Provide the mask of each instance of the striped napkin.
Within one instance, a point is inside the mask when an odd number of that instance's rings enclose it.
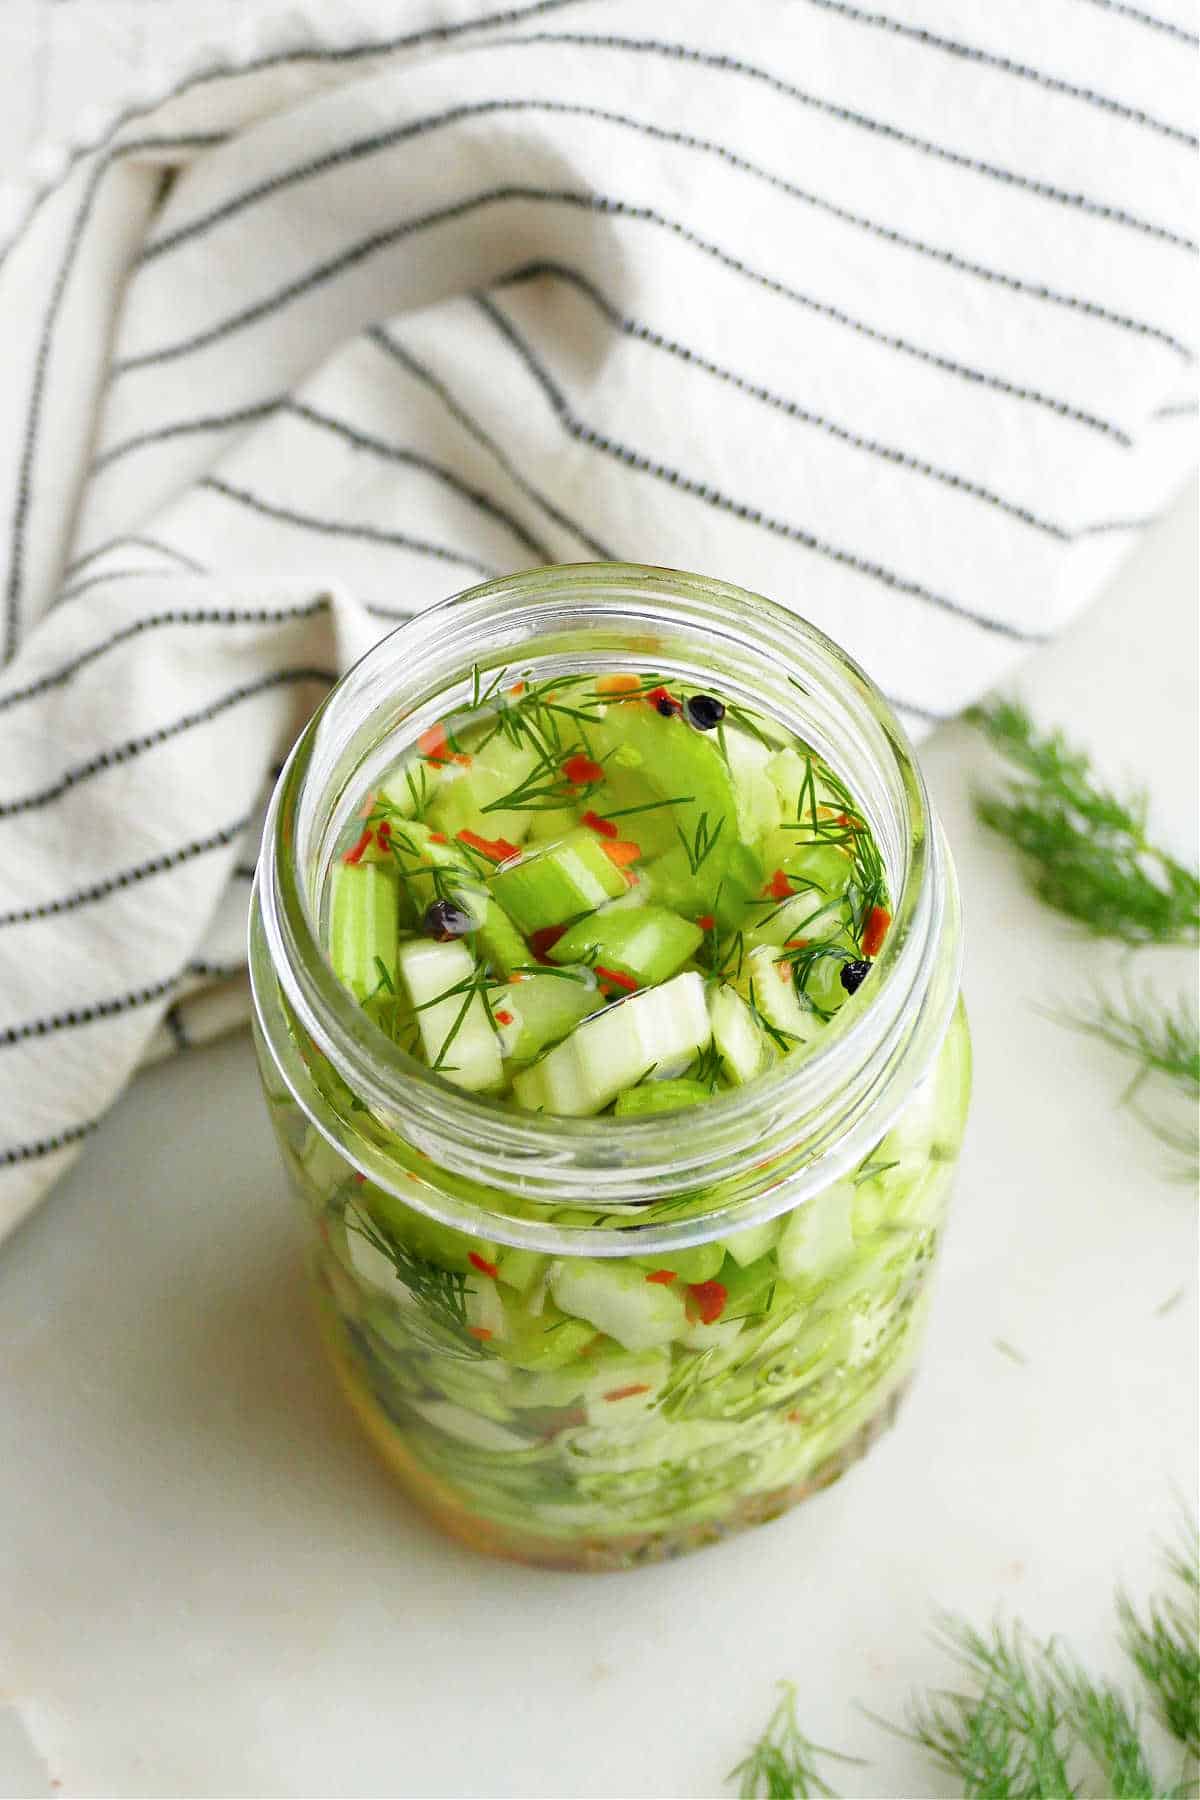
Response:
[[[867,665],[917,735],[960,709],[1084,606],[1181,478],[1195,451],[1194,33],[1188,2],[887,0],[886,12],[835,0],[546,0],[480,12],[487,0],[418,0],[350,28],[340,4],[179,75],[165,99],[131,105],[33,196],[0,265],[0,652],[0,1231],[14,1224],[64,1170],[139,1062],[245,1017],[244,915],[266,791],[298,728],[339,672],[397,620],[479,579],[540,562],[616,557],[704,570],[780,598],[833,634]]]

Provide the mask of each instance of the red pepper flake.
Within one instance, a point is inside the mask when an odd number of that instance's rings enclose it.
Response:
[[[518,984],[523,982],[528,979],[527,975],[523,972],[513,972],[508,978],[509,984]]]
[[[610,1402],[617,1401],[650,1391],[649,1384],[635,1383],[606,1392],[603,1396],[604,1400]]]
[[[640,859],[643,853],[641,846],[631,841],[618,840],[605,842],[602,847],[612,862],[619,868],[625,869],[630,864]]]
[[[791,882],[785,871],[777,868],[766,885],[764,892],[771,897],[780,901],[792,898],[793,890]]]
[[[456,835],[460,841],[475,849],[494,863],[501,863],[520,855],[520,847],[502,838],[489,840],[468,829],[462,829]]]
[[[498,1009],[492,1014],[497,1023],[505,1026],[513,1024],[514,1019],[514,1015],[505,1009]]]
[[[444,845],[448,843],[446,835],[440,832],[430,831],[428,839],[432,842]]]
[[[592,811],[588,811],[582,815],[582,822],[603,837],[616,840],[619,836],[619,829],[616,824]]]
[[[728,1295],[726,1286],[718,1281],[711,1280],[689,1285],[688,1290],[689,1295],[688,1310],[696,1315],[702,1324],[711,1324],[720,1318],[727,1302]]]
[[[661,1268],[650,1273],[645,1277],[648,1283],[664,1285],[669,1285],[677,1279],[677,1272],[667,1268]]]
[[[477,1253],[471,1251],[468,1255],[468,1260],[471,1265],[482,1273],[494,1279],[499,1275],[498,1265],[489,1261]]]
[[[707,932],[713,930],[715,923],[713,915],[705,913],[699,916],[696,921],[697,925],[703,930]]]
[[[792,972],[788,962],[780,960],[776,965],[777,974],[780,980],[786,982],[791,979]]]
[[[370,826],[364,829],[359,839],[352,849],[345,854],[343,860],[346,865],[357,865],[365,852],[373,841],[374,832]]]
[[[603,780],[605,773],[603,766],[582,752],[569,757],[562,766],[562,770],[568,781],[574,785],[581,786]]]
[[[420,734],[417,740],[417,747],[422,756],[431,762],[442,762],[448,759],[447,735],[444,726],[437,724]]]
[[[548,953],[564,934],[567,928],[565,923],[541,928],[533,932],[528,939],[529,947],[536,961],[546,964],[549,960]]]
[[[378,838],[382,847],[391,836],[392,827],[389,821],[385,819],[380,822],[376,828]]]
[[[508,690],[511,697],[518,697],[525,692],[527,683],[523,680],[519,680],[512,684]]]
[[[803,937],[797,937],[786,940],[784,948],[800,948],[807,947],[809,940]]]
[[[373,790],[367,795],[363,804],[357,816],[363,819],[369,818],[375,807],[377,797]]]
[[[638,677],[630,673],[614,673],[599,677],[595,683],[596,694],[625,694],[637,692],[640,685]]]
[[[360,1184],[365,1183],[366,1179],[365,1174],[356,1170],[354,1173],[354,1178],[355,1182]]]
[[[493,1331],[489,1328],[478,1326],[468,1327],[468,1334],[480,1342],[485,1342],[491,1339],[494,1335]]]
[[[873,958],[878,954],[891,921],[891,915],[886,909],[876,906],[871,909],[863,935],[863,952],[866,957]]]
[[[662,713],[682,714],[683,709],[682,703],[669,693],[667,689],[661,685],[648,692],[645,696],[646,701]]]
[[[637,991],[639,984],[633,977],[623,972],[596,965],[594,971],[601,982],[611,984],[630,992]]]

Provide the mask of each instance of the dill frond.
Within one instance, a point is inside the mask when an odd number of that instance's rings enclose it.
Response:
[[[780,1682],[781,1698],[764,1731],[745,1758],[725,1778],[739,1781],[739,1800],[811,1800],[811,1796],[821,1796],[825,1800],[836,1800],[835,1791],[827,1785],[817,1770],[817,1758],[822,1757],[849,1763],[858,1761],[812,1744],[800,1729],[796,1715],[796,1690],[791,1682]]]
[[[1169,1552],[1166,1561],[1172,1584],[1169,1591],[1155,1598],[1143,1616],[1123,1591],[1117,1599],[1121,1644],[1149,1689],[1156,1714],[1167,1731],[1183,1746],[1192,1759],[1200,1759],[1200,1537],[1194,1524],[1185,1528],[1186,1537],[1180,1549]]]
[[[1102,1041],[1138,1066],[1122,1099],[1133,1102],[1146,1082],[1166,1083],[1185,1104],[1188,1116],[1179,1123],[1134,1104],[1136,1115],[1168,1145],[1182,1154],[1194,1168],[1200,1161],[1200,1132],[1196,1110],[1200,1100],[1200,1022],[1193,999],[1185,993],[1173,1004],[1147,990],[1139,995],[1129,986],[1120,999],[1098,990],[1088,1007],[1056,1014],[1064,1023]]]
[[[1041,733],[1023,706],[1004,700],[970,709],[966,716],[1017,771],[1000,790],[976,795],[976,814],[985,826],[1008,839],[1022,855],[1034,891],[1047,904],[1083,925],[1089,932],[1131,944],[1195,943],[1200,936],[1200,876],[1148,837],[1145,796],[1122,796],[1100,784],[1087,753],[1070,745],[1060,732]]]

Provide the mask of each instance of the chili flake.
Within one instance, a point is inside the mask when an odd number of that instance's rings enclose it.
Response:
[[[477,1253],[472,1251],[468,1253],[468,1261],[477,1270],[491,1278],[495,1279],[499,1274],[498,1266]]]

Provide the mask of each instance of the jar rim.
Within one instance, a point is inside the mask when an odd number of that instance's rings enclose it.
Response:
[[[680,1240],[717,1217],[755,1223],[835,1178],[884,1133],[940,1044],[957,991],[958,919],[953,873],[911,746],[888,701],[857,663],[821,631],[778,603],[709,577],[633,564],[597,563],[546,567],[475,586],[418,615],[378,642],[340,682],[300,736],[277,784],[266,824],[252,919],[251,976],[260,1027],[290,1088],[306,1084],[302,1066],[293,1068],[269,987],[277,980],[289,1010],[376,1120],[384,1121],[417,1155],[402,1178],[405,1199],[424,1158],[453,1180],[474,1181],[499,1196],[561,1207],[580,1201],[636,1220],[649,1202],[704,1188],[726,1202],[659,1231]],[[843,776],[852,752],[874,769],[870,796],[852,774],[848,783],[880,838],[893,898],[893,920],[873,968],[869,1004],[843,1007],[804,1059],[784,1059],[749,1085],[717,1095],[689,1114],[686,1134],[676,1113],[624,1120],[524,1115],[461,1089],[409,1056],[380,1031],[336,977],[320,942],[316,906],[328,861],[351,805],[370,784],[363,767],[390,762],[454,706],[447,701],[477,671],[528,664],[592,633],[598,646],[571,652],[582,668],[618,654],[669,670],[687,645],[720,657],[741,683],[754,682],[756,708],[815,746]],[[296,1095],[316,1125],[355,1166],[396,1192],[393,1164],[360,1117],[313,1117],[328,1109]],[[523,1241],[550,1229],[545,1222],[510,1221]],[[463,1208],[433,1202],[428,1210],[461,1226]],[[613,634],[642,640],[636,653],[611,647]],[[944,966],[947,933],[953,948],[949,981]],[[481,1205],[472,1200],[468,1213],[479,1230]]]

